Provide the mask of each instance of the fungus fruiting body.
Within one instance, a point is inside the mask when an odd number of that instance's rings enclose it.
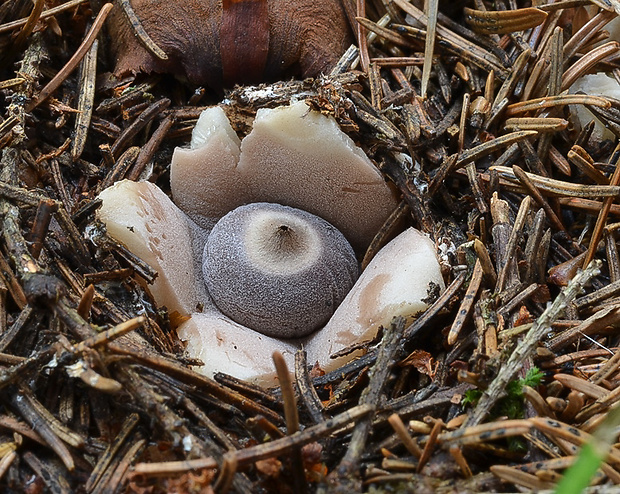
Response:
[[[166,59],[158,58],[140,42],[120,6],[115,6],[109,22],[110,39],[116,64],[115,73],[119,75],[130,73],[171,73],[186,79],[195,84],[205,84],[216,90],[236,84],[255,83],[287,78],[291,76],[312,77],[328,72],[352,41],[350,29],[340,0],[329,0],[318,3],[311,0],[182,0],[173,1],[133,0],[132,6],[144,30],[150,38],[166,55]]]
[[[199,370],[207,374],[222,372],[263,384],[272,384],[275,374],[269,357],[274,351],[281,351],[293,369],[295,352],[304,344],[310,364],[316,363],[328,372],[360,352],[331,360],[331,355],[363,340],[369,340],[396,315],[413,317],[426,308],[430,296],[444,286],[433,243],[427,236],[411,228],[397,236],[376,255],[356,282],[357,266],[354,251],[360,256],[397,203],[394,193],[361,150],[343,133],[332,119],[311,111],[304,103],[259,113],[253,130],[240,145],[221,109],[210,109],[203,120],[207,127],[195,130],[193,149],[177,149],[171,168],[171,189],[179,208],[153,183],[121,181],[103,192],[99,216],[112,235],[157,270],[159,275],[150,289],[157,304],[191,317],[176,329],[190,355],[205,362]],[[226,186],[227,177],[240,188],[236,189]],[[251,204],[238,209],[241,198]],[[278,288],[290,298],[281,300]],[[316,136],[326,136],[317,146]],[[282,275],[293,275],[284,283]],[[263,204],[266,200],[284,205]],[[326,238],[330,247],[321,248]]]
[[[342,234],[326,221],[305,211],[270,203],[253,203],[236,209],[221,219],[210,233],[203,255],[203,273],[208,291],[218,308],[233,320],[266,335],[284,338],[303,337],[324,325],[356,281],[358,268],[354,252]]]

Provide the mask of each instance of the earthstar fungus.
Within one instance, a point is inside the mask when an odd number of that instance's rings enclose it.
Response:
[[[176,149],[171,167],[171,186],[176,205],[153,183],[121,181],[102,192],[99,218],[105,223],[110,234],[158,271],[158,279],[149,287],[156,302],[189,317],[176,331],[187,344],[187,353],[202,360],[206,366],[196,369],[210,375],[219,371],[266,385],[273,384],[275,376],[270,356],[275,350],[282,352],[292,368],[295,352],[304,344],[311,364],[317,363],[326,371],[335,369],[360,352],[331,360],[330,355],[361,341],[372,339],[380,326],[389,324],[394,315],[414,317],[427,307],[428,296],[444,288],[433,242],[425,235],[411,228],[396,237],[377,254],[350,290],[339,288],[325,300],[323,292],[316,303],[335,306],[344,297],[333,315],[321,316],[309,325],[323,327],[309,334],[290,325],[290,320],[303,319],[304,302],[311,314],[312,301],[301,291],[293,293],[292,301],[300,304],[295,310],[285,302],[275,300],[275,312],[289,312],[288,319],[272,319],[262,328],[251,327],[255,323],[235,314],[255,311],[255,303],[242,299],[233,311],[219,307],[222,287],[214,287],[207,271],[206,285],[203,279],[203,250],[207,266],[213,261],[229,263],[233,250],[243,244],[237,234],[223,233],[236,247],[222,247],[219,229],[229,233],[227,217],[237,224],[248,210],[260,216],[250,222],[252,234],[262,234],[265,224],[275,228],[277,242],[284,241],[284,272],[296,271],[291,259],[306,261],[317,256],[315,252],[287,257],[289,226],[299,227],[294,219],[290,225],[274,220],[274,212],[290,214],[291,207],[302,209],[302,216],[319,215],[331,234],[338,228],[360,256],[397,203],[396,196],[364,153],[341,131],[334,120],[311,110],[302,102],[285,107],[258,111],[253,130],[240,144],[221,108],[217,107],[206,110],[193,136],[191,149]],[[335,247],[335,259],[322,261],[328,288],[332,277],[344,279],[351,287],[357,274],[357,264],[350,247]],[[240,281],[237,274],[219,274],[227,296],[244,295],[253,289],[237,285],[227,290],[226,281]],[[263,252],[258,271],[273,272],[270,255]],[[296,289],[313,284],[305,279],[292,286]],[[320,234],[310,232],[308,237],[312,245]],[[329,267],[331,262],[343,262],[339,268]],[[266,201],[284,206],[258,204]],[[364,226],[370,221],[374,230]],[[278,298],[275,292],[267,298]]]

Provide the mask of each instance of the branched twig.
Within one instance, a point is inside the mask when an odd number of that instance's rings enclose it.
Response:
[[[369,373],[369,384],[362,393],[360,399],[360,405],[367,405],[375,409],[386,383],[394,361],[394,357],[399,346],[401,336],[405,326],[405,319],[401,317],[396,317],[384,336],[380,347],[376,362]],[[372,416],[368,416],[357,424],[352,435],[347,451],[336,470],[329,476],[330,487],[336,492],[352,492],[351,489],[360,490],[354,487],[359,481],[356,471],[372,426]]]
[[[526,359],[532,355],[539,343],[550,330],[553,323],[582,290],[584,286],[595,276],[599,274],[602,263],[596,259],[584,270],[576,275],[569,284],[556,298],[537,320],[503,366],[499,373],[481,397],[477,405],[472,411],[462,427],[471,427],[481,423],[494,405],[504,392],[507,385],[516,375]]]

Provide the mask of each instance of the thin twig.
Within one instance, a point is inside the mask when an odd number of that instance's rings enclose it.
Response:
[[[463,426],[468,427],[480,424],[503,393],[508,383],[514,378],[526,359],[534,352],[540,341],[542,341],[551,328],[551,324],[558,318],[565,309],[578,295],[589,280],[600,273],[601,261],[593,261],[585,270],[577,274],[563,291],[558,295],[554,301],[537,320],[517,347],[511,354],[507,362],[503,364],[499,373],[481,397],[477,405],[468,417]]]
[[[99,33],[103,25],[113,6],[113,3],[105,3],[102,7],[91,28],[78,48],[72,57],[56,75],[40,92],[37,97],[26,106],[26,111],[30,112],[50,96],[62,83],[77,67],[82,59],[87,54]]]

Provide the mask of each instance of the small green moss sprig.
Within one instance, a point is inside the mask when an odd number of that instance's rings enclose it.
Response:
[[[540,385],[544,374],[538,367],[533,367],[527,372],[525,377],[510,381],[506,387],[506,395],[498,401],[491,411],[491,419],[498,417],[506,417],[509,419],[520,419],[524,417],[524,408],[523,389],[525,385],[534,388]],[[462,401],[463,406],[471,405],[476,406],[484,391],[477,389],[466,391]],[[507,438],[509,448],[513,451],[521,451],[525,449],[525,444],[520,438],[512,437]]]
[[[506,396],[499,400],[492,411],[492,418],[501,416],[505,416],[511,419],[523,418],[524,414],[523,401],[523,387],[528,386],[534,388],[540,385],[544,374],[541,370],[536,367],[531,367],[524,378],[520,378],[509,382],[506,388]],[[463,406],[471,405],[475,406],[484,392],[478,389],[466,391],[462,401]]]

